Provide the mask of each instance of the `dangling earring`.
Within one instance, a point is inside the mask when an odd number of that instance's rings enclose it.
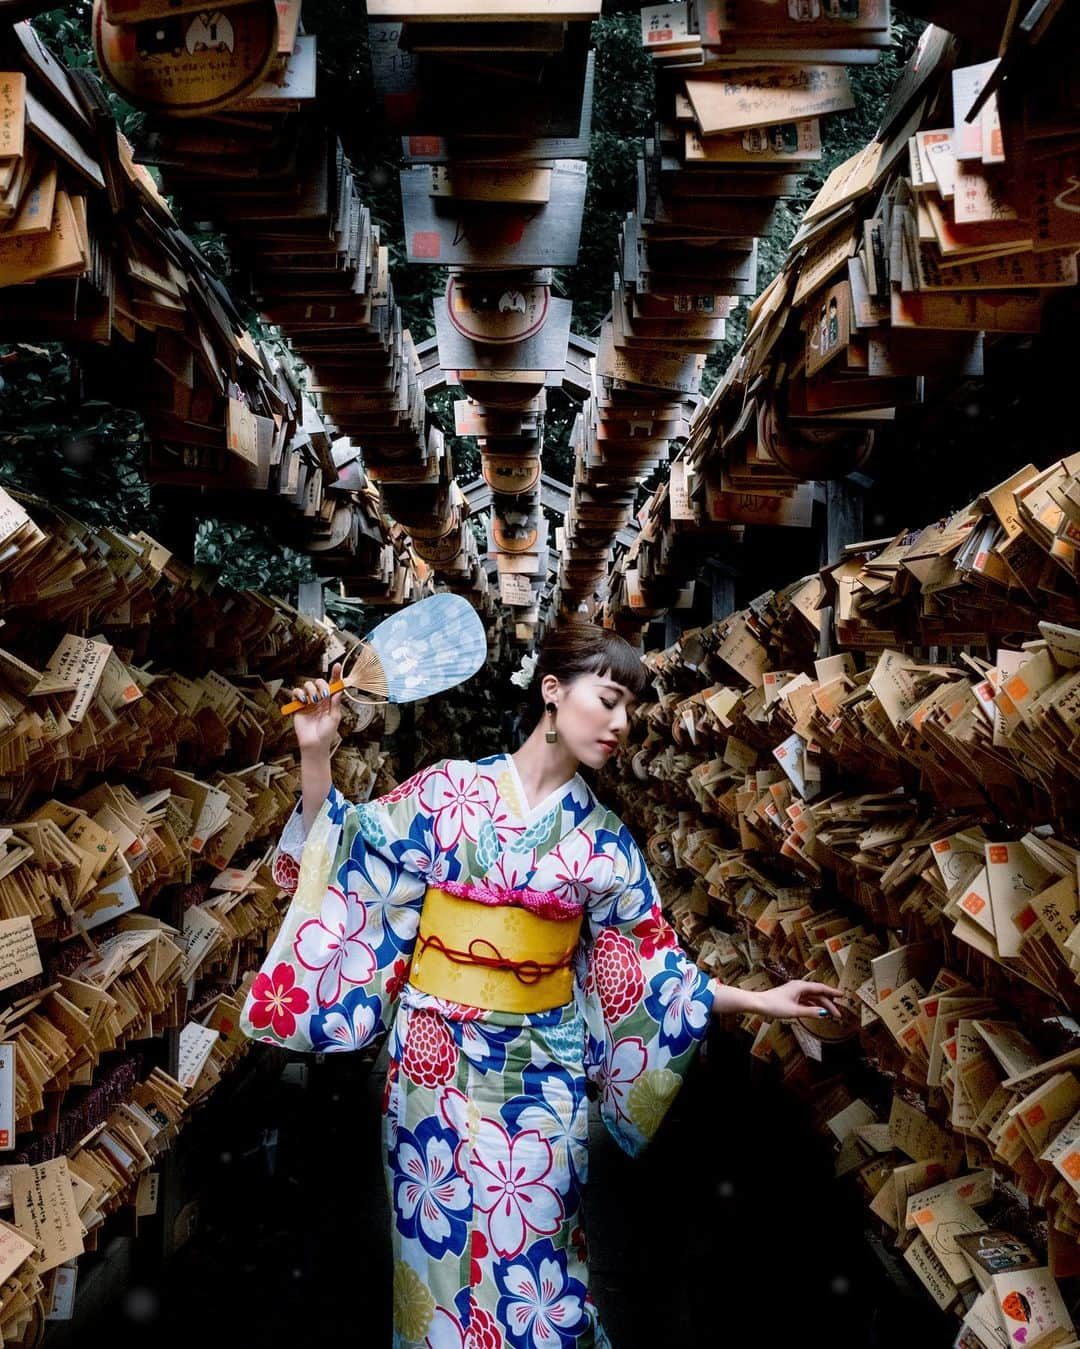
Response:
[[[549,717],[549,724],[545,734],[545,739],[547,743],[552,744],[556,743],[558,738],[555,722],[556,705],[551,702],[545,703],[545,709]]]

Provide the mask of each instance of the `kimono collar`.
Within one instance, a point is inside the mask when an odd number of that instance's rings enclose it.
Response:
[[[593,810],[597,804],[595,796],[581,775],[577,773],[567,782],[556,788],[532,808],[527,807],[526,794],[515,762],[510,752],[505,752],[499,757],[506,762],[507,770],[513,779],[523,813],[522,819],[531,820],[556,807],[561,807],[570,817],[572,827],[577,827]],[[497,760],[492,759],[480,762],[492,763]]]

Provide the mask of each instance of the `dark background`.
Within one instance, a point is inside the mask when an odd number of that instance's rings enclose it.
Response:
[[[695,1349],[707,1346],[797,1346],[801,1349],[942,1349],[953,1342],[956,1320],[942,1316],[865,1225],[865,1202],[847,1182],[834,1179],[832,1155],[796,1102],[767,1067],[747,1058],[745,1038],[714,1025],[660,1133],[640,1159],[626,1158],[592,1114],[588,1222],[592,1290],[615,1349]],[[225,1082],[180,1140],[181,1187],[197,1198],[196,1230],[163,1273],[134,1268],[124,1294],[104,1305],[95,1322],[56,1327],[55,1349],[75,1349],[99,1335],[114,1349],[250,1349],[292,1349],[301,1345],[384,1346],[392,1341],[390,1244],[379,1138],[383,1065],[357,1055],[326,1056],[322,1063],[296,1055],[282,1082],[283,1052],[256,1046],[233,1081]],[[303,1068],[306,1084],[290,1079]]]

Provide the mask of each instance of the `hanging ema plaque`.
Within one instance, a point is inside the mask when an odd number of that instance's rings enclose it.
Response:
[[[483,273],[477,276],[451,275],[447,286],[446,303],[449,320],[458,333],[474,342],[499,345],[516,343],[537,335],[544,326],[550,303],[550,271]]]
[[[519,495],[535,488],[541,477],[541,459],[539,455],[489,453],[483,452],[481,461],[483,479],[493,491],[509,495]]]
[[[227,107],[253,92],[262,83],[277,53],[277,11],[274,0],[261,0],[127,24],[112,24],[105,16],[102,0],[94,0],[93,33],[96,60],[106,80],[137,108],[179,117],[207,115]]]

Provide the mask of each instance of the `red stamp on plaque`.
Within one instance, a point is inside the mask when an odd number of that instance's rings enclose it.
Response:
[[[435,231],[415,231],[412,236],[412,253],[417,258],[438,258],[440,254],[440,234]]]

